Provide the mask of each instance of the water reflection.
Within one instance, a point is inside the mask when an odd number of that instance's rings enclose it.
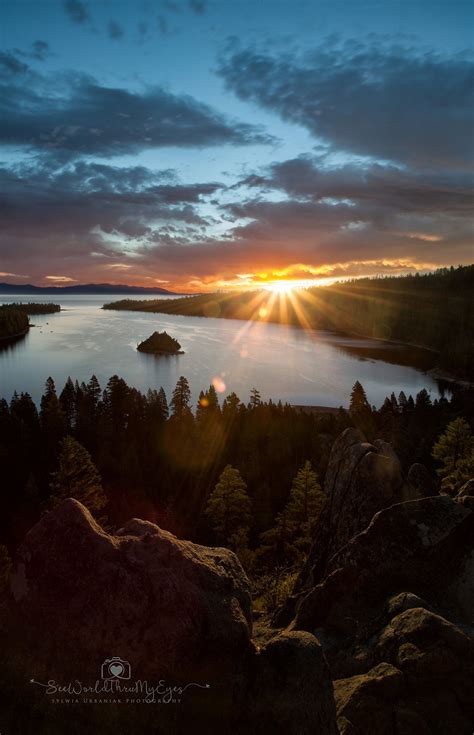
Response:
[[[143,390],[163,386],[169,398],[180,375],[188,377],[195,402],[201,389],[206,388],[215,380],[225,387],[221,395],[234,391],[246,402],[252,387],[258,387],[264,399],[272,398],[304,405],[346,405],[351,388],[357,378],[363,383],[371,403],[380,405],[387,394],[403,390],[414,395],[422,388],[429,390],[434,398],[440,395],[436,381],[419,370],[430,368],[431,353],[416,355],[412,348],[344,337],[333,333],[311,333],[293,326],[207,318],[200,318],[148,313],[102,311],[101,305],[113,297],[63,296],[61,313],[33,317],[35,325],[24,338],[10,345],[2,345],[0,353],[0,394],[9,399],[15,389],[30,392],[35,400],[39,400],[47,377],[51,374],[60,389],[68,377],[87,382],[92,374],[96,374],[103,388],[112,374],[119,374],[131,385]],[[186,354],[158,357],[137,352],[136,345],[156,330],[166,331],[179,340]]]

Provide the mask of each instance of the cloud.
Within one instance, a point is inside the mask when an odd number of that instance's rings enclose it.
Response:
[[[0,277],[5,278],[3,277],[14,278],[29,278],[29,276],[28,275],[12,273],[13,272],[0,271]]]
[[[205,12],[207,3],[206,4],[206,0],[188,0],[188,4],[191,10],[195,13],[201,15]]]
[[[32,44],[33,48],[32,53],[33,58],[37,60],[43,61],[51,55],[49,45],[46,41],[41,40],[37,40]]]
[[[90,76],[78,73],[67,73],[50,78],[33,72],[11,54],[0,54],[0,69],[5,80],[0,85],[1,104],[0,137],[4,143],[53,154],[72,157],[93,154],[107,157],[138,152],[142,150],[172,146],[195,147],[229,144],[242,145],[271,142],[271,138],[258,127],[229,119],[212,108],[187,95],[175,95],[159,87],[148,87],[140,92],[103,86]]]
[[[401,168],[392,165],[370,164],[348,164],[336,167],[327,167],[318,158],[300,157],[271,165],[262,175],[251,175],[240,183],[251,188],[283,190],[289,197],[316,202],[332,200],[328,203],[348,202],[366,216],[390,216],[396,214],[409,214],[428,215],[441,213],[462,217],[469,217],[472,209],[472,195],[473,177],[466,172]]]
[[[75,279],[67,276],[47,275],[45,278],[50,281],[61,283],[67,283],[74,282],[77,280]]]
[[[176,287],[213,288],[234,284],[238,274],[252,274],[250,282],[258,282],[260,273],[272,274],[274,278],[305,279],[396,272],[472,261],[472,235],[466,183],[444,175],[402,171],[392,166],[324,168],[316,157],[279,162],[240,182],[240,187],[225,190],[225,198],[234,200],[222,205],[223,186],[216,182],[188,184],[177,181],[172,171],[153,171],[141,166],[125,168],[81,161],[57,168],[51,160],[0,170],[1,197],[4,205],[0,212],[2,264],[10,272],[44,273],[44,252],[48,253],[48,268],[54,273],[67,272],[77,280],[97,280],[98,275],[126,274],[127,282],[140,283],[159,276]],[[216,235],[215,223],[226,225],[224,234]]]
[[[52,161],[0,168],[0,217],[2,264],[7,272],[17,272],[14,263],[29,264],[31,273],[43,272],[45,251],[48,255],[48,267],[54,272],[67,266],[71,275],[77,278],[76,271],[89,263],[90,270],[96,270],[97,258],[103,258],[105,263],[130,263],[130,259],[141,257],[141,248],[151,247],[162,241],[186,244],[201,237],[208,220],[198,211],[198,204],[215,194],[220,184],[210,182],[181,185],[169,170],[155,172],[143,167],[122,168],[90,163],[80,162],[57,169]]]
[[[6,51],[4,52],[0,52],[0,78],[9,78],[25,74],[29,69],[28,65],[22,62],[10,51]]]
[[[472,58],[462,54],[448,56],[435,53],[422,53],[411,48],[384,45],[374,42],[348,41],[344,43],[329,42],[304,55],[286,53],[279,54],[247,48],[233,48],[221,59],[220,72],[228,87],[244,100],[250,100],[280,115],[284,120],[300,124],[336,150],[417,166],[463,169],[472,164],[474,156],[473,130],[474,116],[473,94],[474,70]]]
[[[79,0],[64,0],[63,6],[70,19],[75,23],[82,25],[87,23],[90,19],[89,11],[87,5]]]
[[[110,20],[107,27],[109,38],[112,40],[117,40],[121,39],[124,35],[124,31],[120,24],[113,20]]]

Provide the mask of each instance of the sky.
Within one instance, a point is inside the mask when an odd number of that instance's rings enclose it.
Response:
[[[415,272],[474,262],[472,230],[474,131],[473,3],[462,0],[93,0],[1,0],[0,16],[0,281],[38,284],[121,283],[196,292],[267,285],[282,281],[303,285],[329,283],[338,278]]]

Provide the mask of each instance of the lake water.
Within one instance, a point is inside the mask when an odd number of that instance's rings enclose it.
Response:
[[[346,338],[326,332],[310,332],[291,326],[232,320],[101,310],[101,305],[124,296],[69,296],[61,296],[61,313],[29,317],[34,326],[26,336],[12,344],[0,346],[0,395],[9,400],[14,390],[29,392],[35,401],[39,400],[47,377],[51,375],[60,391],[68,376],[86,382],[94,373],[104,388],[111,375],[118,374],[130,385],[142,390],[163,386],[169,399],[178,378],[183,374],[189,380],[195,404],[200,389],[206,389],[213,380],[223,396],[232,391],[247,402],[251,388],[256,387],[264,398],[305,405],[347,406],[352,386],[357,379],[364,385],[370,402],[378,407],[392,391],[415,395],[421,388],[426,388],[433,398],[440,396],[437,383],[421,370],[410,366],[414,358],[406,348],[365,340]],[[136,345],[156,330],[166,331],[179,340],[185,355],[160,357],[138,353]],[[51,296],[0,296],[0,303],[54,300]]]

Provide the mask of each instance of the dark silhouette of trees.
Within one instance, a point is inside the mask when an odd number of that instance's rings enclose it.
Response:
[[[88,451],[71,436],[67,436],[61,442],[57,472],[54,473],[51,485],[51,504],[57,504],[62,500],[69,497],[76,499],[88,508],[91,512],[96,513],[106,506],[107,499],[102,487],[101,479]]]
[[[433,447],[452,421],[463,416],[471,428],[474,415],[474,392],[466,388],[456,389],[450,399],[431,400],[423,391],[417,396],[389,396],[379,410],[371,409],[360,384],[354,392],[351,413],[342,410],[333,414],[306,413],[280,403],[230,394],[221,401],[212,385],[201,393],[207,405],[197,406],[193,417],[189,384],[182,376],[173,393],[171,412],[163,388],[141,393],[116,375],[109,380],[104,392],[94,376],[85,384],[69,379],[58,397],[53,380],[49,379],[38,410],[28,393],[14,393],[10,402],[0,399],[0,446],[1,488],[0,541],[13,549],[50,501],[52,476],[58,472],[61,442],[68,434],[89,453],[108,499],[107,515],[111,524],[121,525],[132,516],[147,518],[176,533],[203,543],[216,543],[214,531],[205,512],[210,494],[228,464],[239,472],[252,505],[251,520],[233,542],[250,570],[265,567],[265,559],[273,559],[287,573],[307,551],[304,541],[297,546],[298,536],[304,539],[306,533],[296,532],[289,504],[294,480],[308,460],[322,485],[333,440],[347,426],[356,425],[363,430],[359,415],[370,417],[373,433],[368,439],[379,437],[392,443],[406,473],[413,462],[421,462],[433,471],[443,468],[442,459],[432,457]],[[250,553],[258,552],[252,562]]]
[[[28,315],[24,312],[12,305],[2,305],[0,308],[0,339],[9,339],[27,332],[29,327],[29,322]]]
[[[350,400],[349,413],[354,423],[369,439],[373,439],[375,427],[371,408],[368,402],[366,394],[364,389],[360,382],[356,381],[352,389]],[[392,402],[387,398],[386,400],[391,407],[393,406]]]
[[[178,380],[177,384],[173,392],[171,402],[172,416],[178,419],[181,419],[185,417],[189,417],[191,413],[190,405],[191,393],[188,381],[183,375]]]
[[[247,486],[238,470],[228,464],[224,469],[214,490],[209,498],[205,512],[208,518],[217,542],[228,546],[234,549],[246,546],[251,517],[251,502],[246,490]]]

